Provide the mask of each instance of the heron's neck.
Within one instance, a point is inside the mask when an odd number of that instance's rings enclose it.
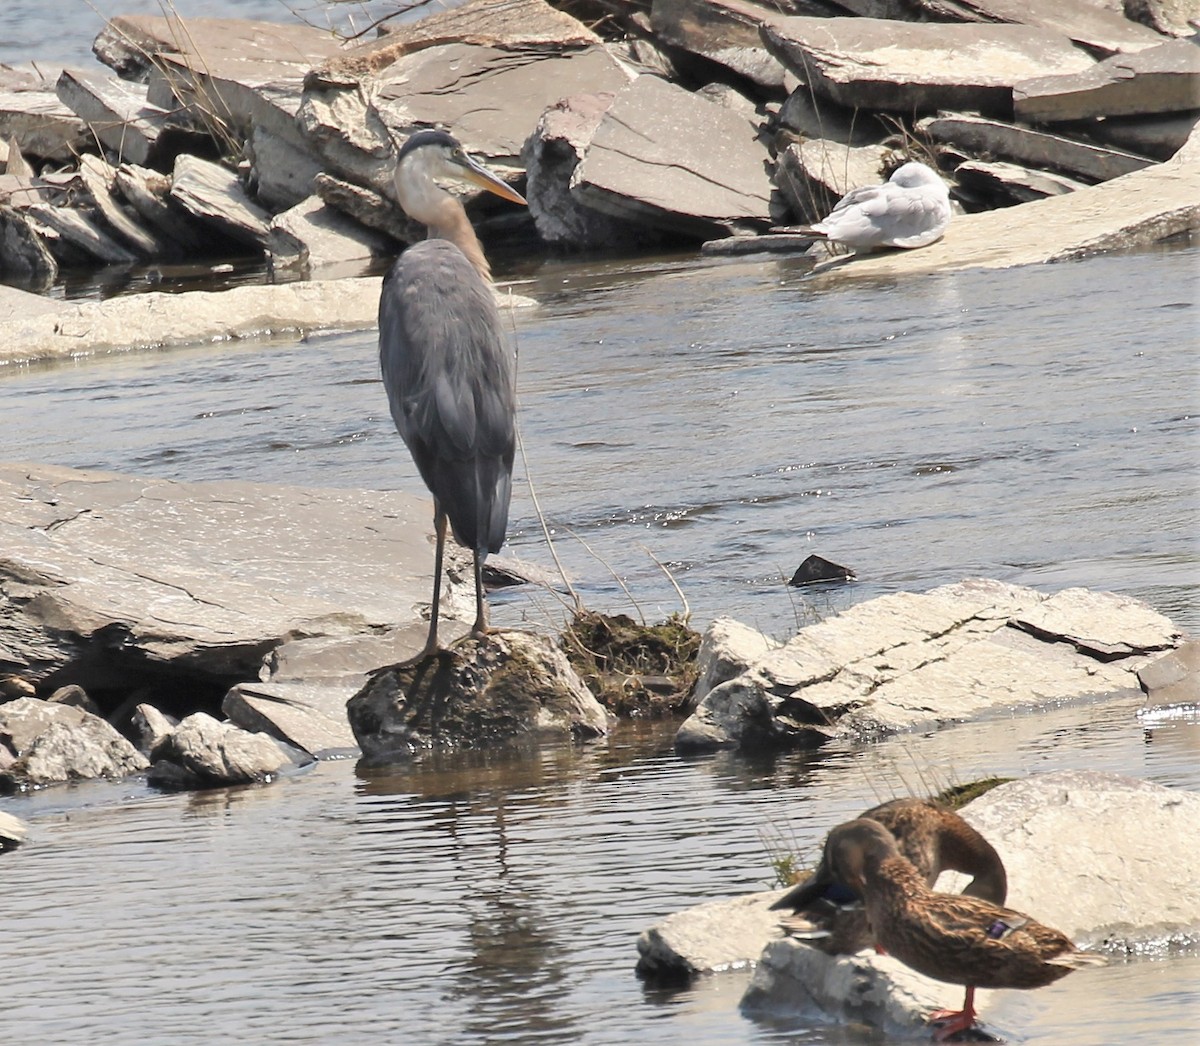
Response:
[[[456,245],[486,281],[491,282],[490,267],[477,237],[463,207],[454,196],[430,182],[417,192],[405,191],[398,181],[397,188],[401,206],[413,219],[426,225],[429,238],[446,240]]]

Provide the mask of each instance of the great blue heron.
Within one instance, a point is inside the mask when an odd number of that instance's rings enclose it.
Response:
[[[850,247],[858,254],[883,247],[918,248],[933,243],[944,234],[951,217],[949,192],[945,182],[938,173],[923,163],[910,161],[897,168],[886,183],[853,189],[841,199],[826,218],[805,230]]]
[[[459,142],[443,131],[421,131],[410,136],[399,151],[394,179],[398,198],[407,215],[427,226],[429,239],[409,247],[396,261],[383,281],[379,312],[380,364],[392,418],[433,498],[436,548],[430,627],[425,647],[413,662],[436,653],[441,576],[447,521],[457,542],[473,551],[476,607],[473,635],[487,632],[481,570],[486,554],[500,550],[506,533],[515,442],[515,356],[506,339],[492,291],[489,266],[461,203],[438,185],[438,179],[470,182],[513,202],[526,203],[520,195],[467,154]]]

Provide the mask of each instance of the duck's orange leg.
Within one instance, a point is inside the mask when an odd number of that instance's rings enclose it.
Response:
[[[928,1021],[935,1026],[934,1039],[940,1042],[945,1041],[960,1032],[971,1028],[975,1021],[976,1013],[974,1007],[974,986],[967,986],[962,1011],[944,1010],[936,1011],[929,1016]]]

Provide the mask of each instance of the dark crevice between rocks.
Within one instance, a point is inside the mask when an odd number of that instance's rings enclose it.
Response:
[[[689,628],[685,619],[676,613],[657,625],[638,624],[625,614],[612,616],[580,609],[565,630],[560,643],[571,664],[595,697],[611,712],[622,718],[663,718],[685,714],[693,708],[692,696],[698,675],[697,660],[701,635]]]

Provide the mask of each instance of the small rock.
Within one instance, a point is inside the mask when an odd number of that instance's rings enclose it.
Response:
[[[828,214],[841,198],[855,188],[879,183],[883,178],[883,164],[890,151],[882,145],[850,146],[832,140],[814,139],[789,145],[779,156],[775,180],[795,216],[802,221],[815,221]]]
[[[306,266],[311,278],[335,278],[347,275],[362,275],[364,268],[377,258],[395,255],[400,247],[379,233],[364,227],[326,204],[317,195],[311,197],[276,216],[270,222],[269,249],[275,264],[300,264]]]
[[[176,160],[172,181],[171,196],[200,221],[212,223],[225,235],[247,246],[264,250],[268,248],[270,214],[252,201],[242,187],[237,175],[219,165],[188,155],[180,155]]]
[[[694,701],[699,702],[715,687],[738,676],[772,650],[782,645],[770,637],[729,617],[717,617],[703,633],[697,659],[698,677],[694,692]]]
[[[345,686],[274,682],[270,683],[242,683],[232,688],[223,699],[222,710],[232,722],[246,730],[268,734],[319,759],[327,754],[340,755],[358,750],[347,716],[346,705],[355,690]]]
[[[47,698],[51,702],[80,708],[93,715],[101,715],[99,708],[83,688],[73,684],[58,688]]]
[[[12,849],[24,842],[28,834],[28,825],[20,819],[0,810],[0,852]]]
[[[1200,706],[1200,640],[1188,640],[1172,651],[1151,662],[1138,672],[1138,679],[1147,697],[1147,706],[1186,705]]]
[[[970,160],[955,167],[954,177],[964,189],[990,198],[995,206],[1011,206],[1088,188],[1087,184],[1051,172],[1034,170],[1015,164],[1003,162],[987,162]]]
[[[822,582],[838,581],[843,582],[856,579],[857,575],[853,570],[828,560],[816,554],[811,554],[803,561],[794,573],[788,584],[792,586],[802,586]]]
[[[163,713],[154,706],[143,703],[137,705],[131,718],[131,722],[135,735],[135,745],[141,753],[152,760],[156,759],[159,747],[173,732],[177,726],[177,721]]]
[[[271,782],[289,761],[278,746],[265,734],[248,732],[228,723],[222,723],[206,713],[199,712],[186,717],[158,749],[156,762],[151,766],[148,781],[155,786],[171,790],[217,787],[238,784]]]

